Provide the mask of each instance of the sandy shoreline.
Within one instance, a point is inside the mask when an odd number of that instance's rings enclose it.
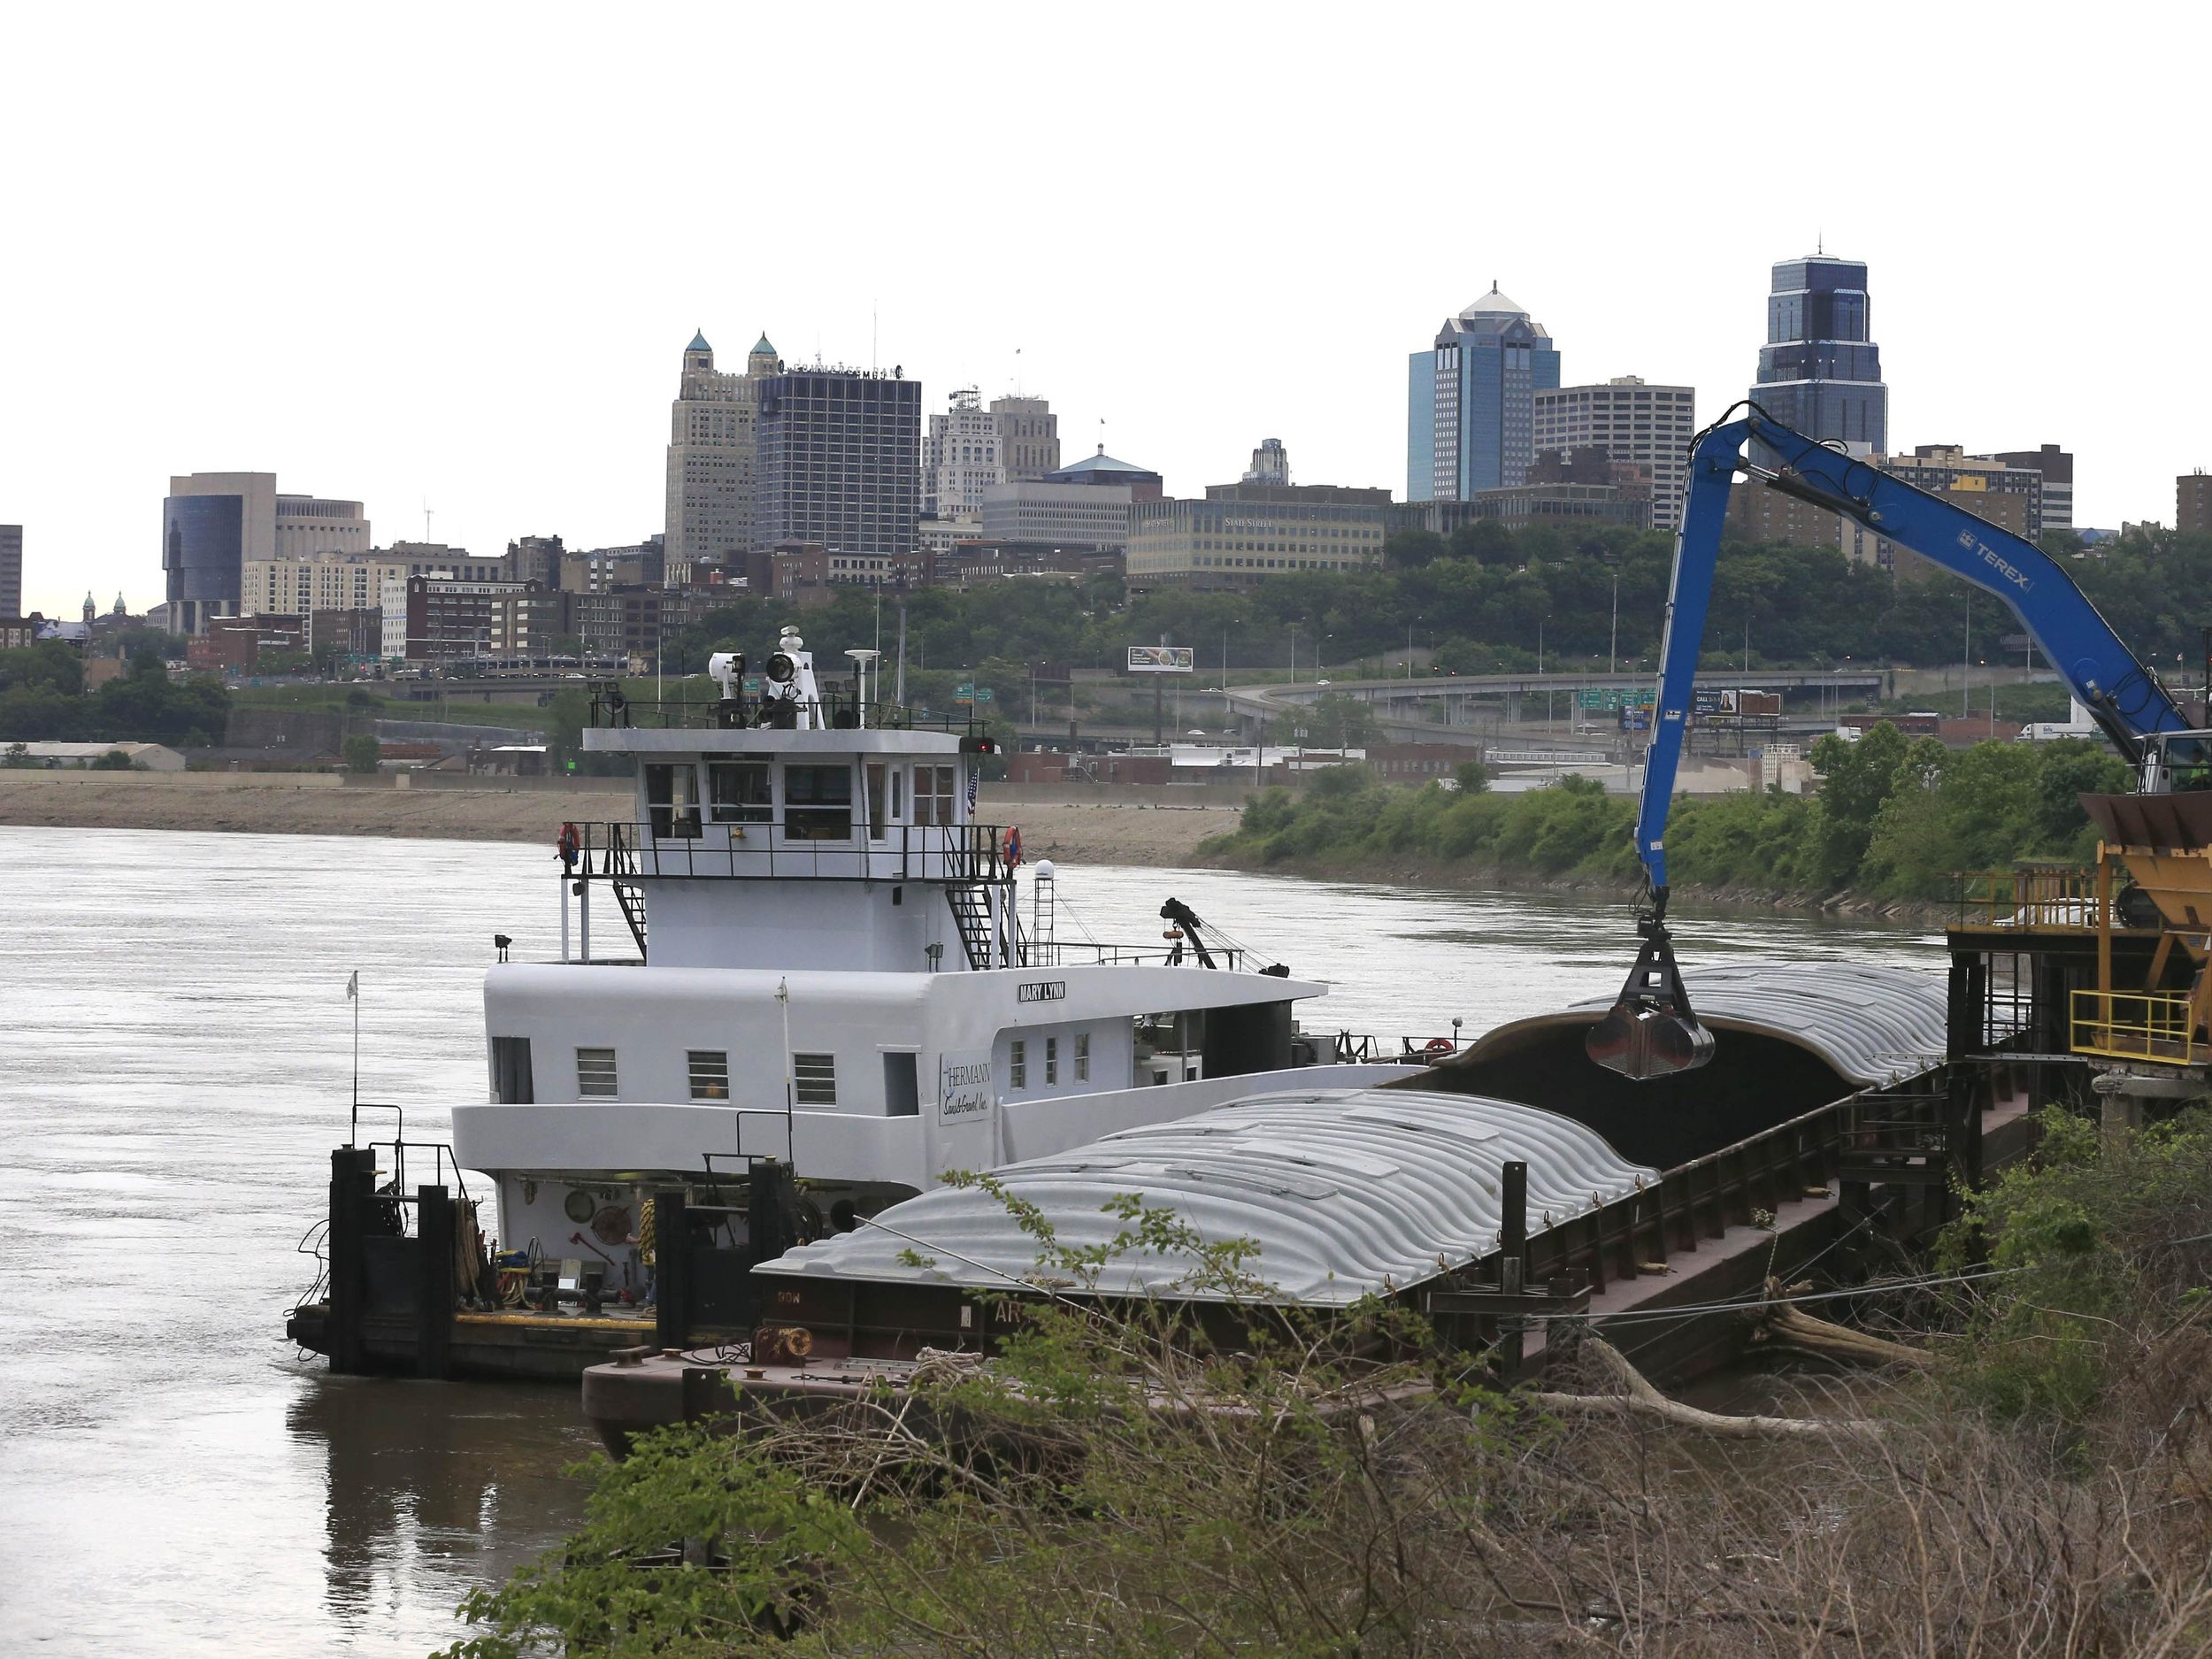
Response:
[[[347,786],[334,773],[115,773],[0,771],[0,826],[342,835],[552,842],[563,820],[627,820],[634,797],[618,780],[605,788],[534,789],[500,787],[407,788]],[[1239,810],[1230,805],[1178,807],[995,801],[987,785],[977,816],[1021,826],[1025,856],[1098,864],[1171,864],[1189,863],[1200,841],[1235,828]]]

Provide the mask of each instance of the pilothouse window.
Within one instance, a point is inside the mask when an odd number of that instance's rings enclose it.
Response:
[[[709,796],[711,820],[718,823],[766,823],[772,818],[772,798],[771,789],[771,768],[766,762],[711,762],[709,766]]]
[[[700,832],[695,768],[690,764],[649,764],[644,769],[651,833],[656,840],[696,838]]]
[[[949,826],[956,821],[954,806],[956,786],[956,767],[952,765],[918,764],[914,767],[914,818],[916,824]]]
[[[788,839],[809,841],[849,841],[852,834],[852,767],[841,765],[786,765],[784,777],[786,834]]]

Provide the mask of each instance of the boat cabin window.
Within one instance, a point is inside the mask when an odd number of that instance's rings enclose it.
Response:
[[[575,1050],[579,1095],[587,1098],[613,1098],[618,1094],[616,1050],[611,1048],[580,1048]]]
[[[787,764],[784,770],[786,838],[795,841],[849,841],[852,835],[852,770],[849,764]]]
[[[696,1100],[726,1100],[730,1098],[728,1060],[726,1051],[688,1050],[687,1065],[690,1098]]]
[[[957,767],[950,764],[917,764],[914,768],[914,820],[917,824],[949,826],[956,822],[954,807],[956,786]]]
[[[652,836],[657,840],[696,838],[700,832],[695,768],[689,764],[649,764],[644,768],[647,800]]]
[[[911,1052],[888,1052],[883,1055],[887,1116],[917,1116],[920,1110],[917,1055]]]
[[[879,761],[869,761],[864,766],[864,797],[868,833],[870,840],[883,840],[886,834],[889,764]]]
[[[1048,1087],[1056,1085],[1058,1081],[1059,1063],[1058,1056],[1058,1039],[1055,1036],[1045,1037],[1044,1062],[1044,1082]]]
[[[1013,1039],[1010,1044],[1009,1087],[1016,1089],[1026,1087],[1026,1041],[1022,1039]]]
[[[716,823],[767,823],[773,818],[770,764],[757,761],[710,762],[708,768],[710,817]]]
[[[795,1103],[798,1105],[833,1106],[837,1105],[834,1057],[832,1054],[795,1053],[793,1056]]]
[[[1073,1063],[1075,1081],[1088,1081],[1090,1077],[1090,1033],[1085,1032],[1076,1033],[1073,1039]]]

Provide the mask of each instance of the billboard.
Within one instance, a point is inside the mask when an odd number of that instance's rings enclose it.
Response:
[[[1163,645],[1152,646],[1132,646],[1127,648],[1127,672],[1194,673],[1194,648]]]

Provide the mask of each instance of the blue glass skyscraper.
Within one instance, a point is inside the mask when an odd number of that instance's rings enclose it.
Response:
[[[1409,357],[1408,501],[1468,500],[1479,490],[1521,485],[1533,457],[1533,399],[1535,391],[1555,389],[1561,385],[1559,356],[1546,330],[1494,288],[1445,323],[1431,348]]]
[[[1817,255],[1773,265],[1766,342],[1760,354],[1756,382],[1749,394],[1771,417],[1813,439],[1846,443],[1859,452],[1887,454],[1886,388],[1881,378],[1878,348],[1870,339],[1866,265]]]

